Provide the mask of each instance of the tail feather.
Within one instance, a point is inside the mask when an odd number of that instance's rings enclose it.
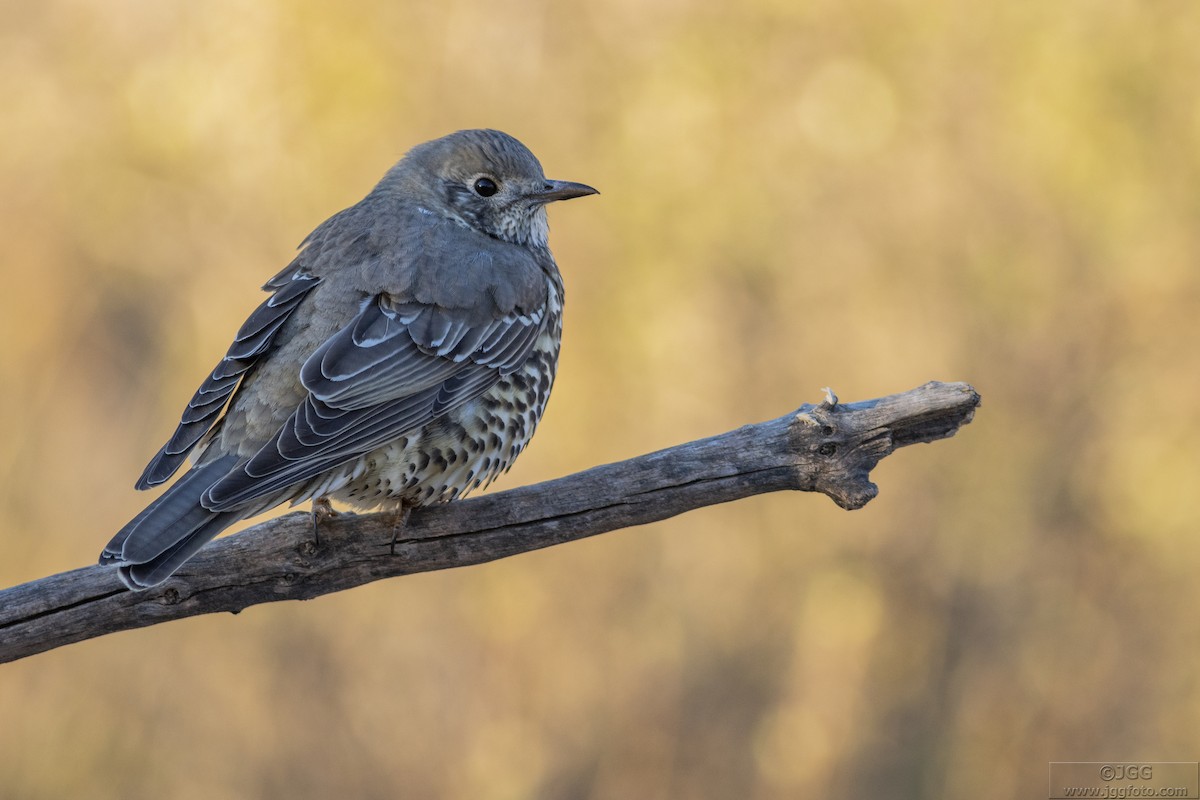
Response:
[[[99,560],[101,564],[114,564],[120,567],[119,574],[123,582],[131,588],[145,588],[163,582],[205,544],[243,516],[236,512],[216,512],[203,507],[199,499],[209,487],[228,472],[237,461],[236,456],[230,455],[192,469],[118,532],[104,549]]]
[[[240,515],[227,512],[210,513],[210,519],[173,545],[152,558],[143,562],[122,564],[117,572],[125,585],[132,589],[148,588],[163,582],[178,570],[181,566],[224,529],[240,519]]]

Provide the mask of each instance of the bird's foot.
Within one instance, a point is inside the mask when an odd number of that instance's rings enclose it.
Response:
[[[393,557],[396,553],[396,545],[398,538],[399,531],[406,526],[407,522],[413,507],[402,503],[395,512],[395,517],[393,521],[392,534],[389,551]]]
[[[332,506],[330,500],[326,497],[318,497],[313,500],[311,513],[313,536],[315,544],[319,546],[320,542],[319,527],[321,523],[339,516],[339,512],[335,511]]]

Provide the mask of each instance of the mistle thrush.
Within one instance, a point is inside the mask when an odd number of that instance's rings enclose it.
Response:
[[[553,383],[560,344],[563,283],[548,246],[547,203],[596,193],[584,184],[546,179],[537,158],[514,137],[492,130],[465,130],[413,148],[362,201],[330,218],[306,238],[295,260],[264,285],[272,295],[249,316],[226,354],[191,399],[173,436],[150,462],[136,485],[141,490],[166,482],[191,454],[194,466],[114,536],[99,562],[118,566],[121,579],[133,589],[162,583],[226,526],[285,502],[341,500],[357,508],[410,508],[450,500],[486,484],[508,468],[529,441],[544,410]]]

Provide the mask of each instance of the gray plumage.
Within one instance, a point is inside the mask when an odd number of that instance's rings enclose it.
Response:
[[[227,353],[189,403],[173,436],[151,461],[136,484],[140,490],[164,483],[191,454],[196,464],[163,495],[117,533],[101,554],[100,564],[114,564],[128,587],[142,588],[162,582],[226,526],[282,503],[332,497],[360,508],[418,506],[452,499],[487,483],[508,468],[527,443],[544,410],[555,372],[561,334],[562,280],[547,245],[546,203],[596,193],[584,184],[547,180],[537,159],[518,140],[495,130],[462,131],[412,149],[360,203],[332,217],[306,238],[296,259],[263,287],[272,294],[245,322]]]

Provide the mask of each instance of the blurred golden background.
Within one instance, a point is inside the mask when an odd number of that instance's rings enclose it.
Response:
[[[862,512],[846,513],[816,494],[761,497],[480,567],[394,580],[304,604],[280,604],[110,636],[0,667],[0,796],[7,798],[560,798],[1045,797],[1048,760],[1197,760],[1200,711],[1200,355],[1200,5],[1182,0],[970,3],[638,0],[396,3],[2,0],[0,35],[0,373],[0,583],[8,586],[93,562],[108,537],[149,500],[130,487],[271,277],[312,227],[362,196],[407,147],[462,127],[499,127],[528,143],[552,177],[591,182],[603,196],[551,208],[552,243],[567,281],[566,333],[558,385],[539,434],[500,490],[779,416],[831,386],[848,402],[906,390],[931,379],[971,381],[985,397],[976,421],[953,440],[898,452],[874,473],[882,494]]]

